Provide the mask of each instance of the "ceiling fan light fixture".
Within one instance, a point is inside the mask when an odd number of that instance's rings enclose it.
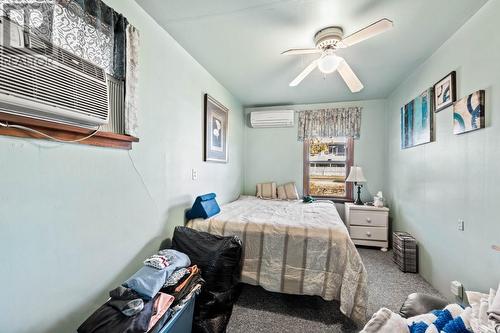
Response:
[[[297,49],[290,49],[283,52],[284,55],[296,55],[318,53],[322,53],[321,57],[315,60],[298,75],[289,85],[295,87],[317,67],[323,74],[329,74],[337,71],[353,94],[360,91],[365,87],[348,64],[343,58],[336,56],[335,51],[341,48],[346,48],[385,32],[393,27],[393,22],[386,17],[344,38],[342,28],[335,26],[329,26],[317,32],[314,37],[315,48]]]
[[[335,72],[340,62],[340,59],[333,53],[323,56],[318,62],[318,67],[321,72],[325,74],[329,74]]]

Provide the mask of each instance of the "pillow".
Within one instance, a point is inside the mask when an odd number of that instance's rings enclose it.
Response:
[[[274,182],[270,182],[268,183],[260,183],[256,185],[256,189],[257,191],[256,195],[258,198],[269,199],[275,199],[277,198],[276,191],[276,183]]]
[[[277,187],[277,196],[279,200],[287,200],[287,198],[284,185],[280,185],[278,186]]]
[[[448,302],[436,296],[419,293],[413,293],[408,296],[401,307],[399,314],[404,318],[408,318],[427,313],[436,310],[444,308],[448,303]]]
[[[431,312],[406,319],[388,309],[383,308],[376,312],[360,333],[397,333],[424,332],[472,332],[470,321],[471,313],[472,309],[469,307],[464,309],[460,304],[449,304],[442,310],[435,310]]]
[[[407,322],[399,315],[386,308],[381,308],[375,313],[360,333],[409,333]]]
[[[278,186],[277,190],[278,194],[278,199],[285,200],[298,200],[299,198],[295,183],[291,182]]]

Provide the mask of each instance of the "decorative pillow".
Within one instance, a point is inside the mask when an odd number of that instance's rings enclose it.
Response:
[[[423,314],[428,313],[434,310],[442,309],[449,303],[441,298],[436,296],[419,293],[413,293],[408,296],[401,307],[399,313],[403,318],[407,318],[412,317]]]
[[[360,333],[410,333],[408,327],[406,320],[399,315],[386,308],[381,308],[375,313]]]
[[[260,183],[256,185],[257,192],[256,195],[258,198],[269,199],[275,199],[277,198],[276,191],[276,183],[274,182],[271,182],[267,183]]]
[[[420,315],[406,319],[388,309],[383,308],[376,312],[360,333],[399,333],[422,332],[435,332],[458,333],[473,332],[470,323],[472,309],[469,307],[465,309],[457,304],[449,304],[442,310],[435,310],[429,313]]]
[[[285,190],[285,186],[283,185],[279,185],[277,188],[277,196],[279,200],[287,200],[287,198]]]
[[[299,198],[295,183],[291,182],[278,186],[277,190],[278,194],[278,199],[285,200],[298,200]]]

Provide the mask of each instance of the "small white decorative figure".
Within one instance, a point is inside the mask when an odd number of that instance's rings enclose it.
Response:
[[[377,207],[384,207],[384,200],[383,196],[382,191],[380,191],[376,194],[378,195],[374,197],[374,206]]]

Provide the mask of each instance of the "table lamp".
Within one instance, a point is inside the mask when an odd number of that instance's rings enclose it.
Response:
[[[357,187],[357,198],[355,202],[353,203],[356,205],[363,205],[363,203],[361,200],[360,196],[362,184],[359,184],[366,182],[366,179],[363,174],[362,168],[357,166],[352,166],[350,170],[350,172],[346,180],[346,182],[353,182],[355,187],[356,185]]]

